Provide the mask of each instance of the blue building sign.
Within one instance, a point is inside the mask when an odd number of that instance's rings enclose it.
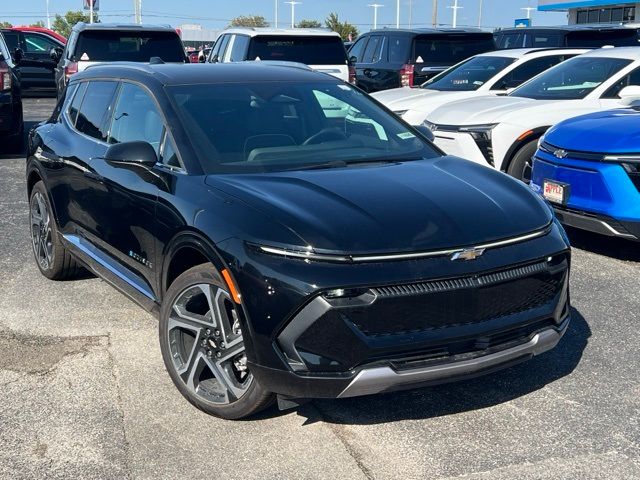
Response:
[[[631,4],[635,4],[639,0],[538,0],[538,11],[552,11],[565,10],[579,8],[599,7],[616,5]]]
[[[516,19],[514,25],[517,28],[521,28],[530,27],[531,25],[531,20],[527,18],[522,18],[520,19]]]

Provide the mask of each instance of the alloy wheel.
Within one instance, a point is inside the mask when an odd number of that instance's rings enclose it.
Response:
[[[46,201],[44,197],[40,192],[36,192],[33,196],[31,202],[30,214],[31,220],[31,231],[32,243],[35,256],[42,270],[48,270],[53,262],[53,244],[51,220]]]
[[[169,350],[173,367],[185,386],[195,395],[206,402],[221,405],[232,403],[243,396],[253,381],[253,376],[248,370],[244,344],[238,316],[233,301],[228,293],[216,285],[203,283],[186,288],[176,298],[172,306],[168,322],[167,335]]]

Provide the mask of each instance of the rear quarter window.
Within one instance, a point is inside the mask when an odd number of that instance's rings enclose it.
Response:
[[[467,34],[457,34],[450,34],[420,35],[414,38],[414,45],[412,58],[412,62],[431,66],[452,65],[472,56],[489,51],[496,50],[495,42],[492,34],[471,33]]]

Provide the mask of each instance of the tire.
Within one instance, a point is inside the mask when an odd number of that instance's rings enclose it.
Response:
[[[38,181],[32,189],[29,200],[30,212],[30,233],[35,260],[40,272],[46,277],[52,280],[62,280],[76,277],[82,268],[61,242],[55,219],[53,215],[46,190],[42,181]]]
[[[532,158],[537,148],[537,139],[526,144],[517,151],[508,167],[507,172],[509,175],[528,184],[530,183],[531,179]]]
[[[174,384],[182,395],[193,405],[208,414],[227,419],[238,419],[249,416],[269,406],[274,401],[274,395],[264,389],[247,369],[242,336],[242,327],[234,310],[235,306],[222,279],[211,263],[207,263],[191,268],[175,279],[168,289],[160,311],[159,337],[162,356],[167,370]]]

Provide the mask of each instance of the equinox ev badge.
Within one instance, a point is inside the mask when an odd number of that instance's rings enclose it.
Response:
[[[469,249],[465,249],[457,252],[452,255],[451,258],[452,261],[461,260],[469,261],[474,260],[483,255],[485,248],[471,248]]]
[[[566,158],[568,154],[566,150],[562,149],[559,149],[554,151],[554,156],[560,159]]]

